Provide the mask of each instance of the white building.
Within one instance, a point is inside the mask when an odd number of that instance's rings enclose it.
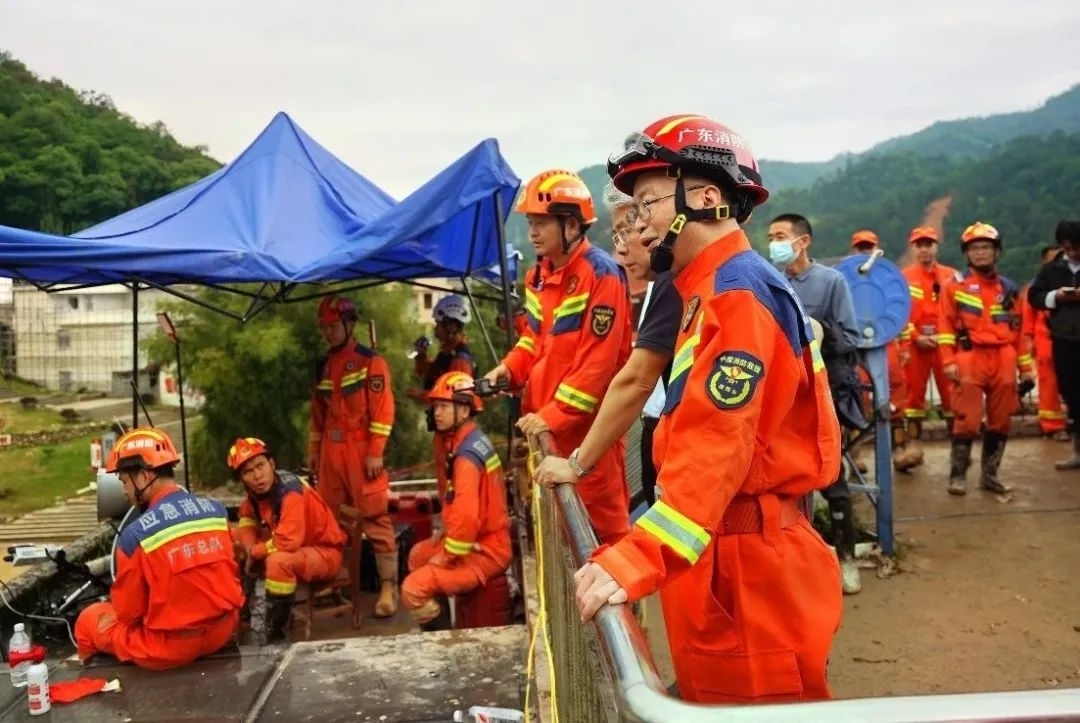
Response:
[[[13,287],[14,372],[21,377],[53,389],[68,391],[88,390],[106,392],[123,396],[129,394],[132,371],[132,290],[121,285],[43,292],[30,285],[18,283]],[[162,301],[170,297],[163,291],[142,288],[139,292],[139,340],[158,332],[156,313]],[[140,340],[139,368],[145,370],[147,359],[144,346]],[[140,378],[140,391],[153,393],[147,377]]]

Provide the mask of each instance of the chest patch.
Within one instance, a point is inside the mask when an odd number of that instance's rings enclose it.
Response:
[[[687,331],[700,306],[700,296],[693,296],[688,300],[687,305],[681,324],[681,331]]]

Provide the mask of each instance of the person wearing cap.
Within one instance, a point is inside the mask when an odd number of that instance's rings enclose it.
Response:
[[[651,266],[657,273],[670,270],[684,305],[663,414],[656,433],[657,499],[619,542],[601,545],[574,577],[580,618],[588,622],[603,605],[637,601],[659,589],[680,697],[696,703],[764,703],[829,698],[825,667],[841,617],[842,599],[838,560],[801,512],[801,499],[838,478],[842,438],[820,350],[804,308],[784,277],[753,250],[740,226],[768,196],[748,142],[733,130],[699,114],[664,117],[631,136],[609,160],[608,171],[617,187],[634,198],[633,221],[642,243],[652,247]]]
[[[1015,283],[998,272],[997,263],[1002,251],[1001,234],[991,225],[977,220],[963,231],[960,244],[969,268],[961,277],[949,280],[942,292],[938,340],[945,376],[954,383],[952,399],[955,419],[951,433],[950,470],[948,492],[953,495],[966,495],[966,473],[970,466],[973,441],[982,432],[980,484],[983,489],[996,494],[1006,494],[1012,489],[1000,480],[999,471],[1011,427],[1011,417],[1019,408],[1017,374],[1024,381],[1034,381],[1034,363],[1029,343],[1021,332],[1022,321],[1016,307],[1019,290]]]
[[[922,456],[921,445],[926,409],[927,388],[931,372],[940,398],[941,412],[947,426],[951,429],[953,422],[951,398],[952,384],[944,375],[942,358],[938,349],[937,334],[940,309],[939,296],[946,283],[957,275],[956,270],[937,261],[940,237],[937,229],[931,226],[918,226],[909,233],[908,245],[914,254],[914,262],[904,268],[902,272],[907,280],[911,299],[911,310],[907,330],[910,338],[908,363],[904,366],[908,393],[904,411],[909,445],[915,450],[920,460]]]
[[[907,433],[904,412],[909,396],[906,381],[905,367],[910,361],[911,325],[906,323],[899,336],[885,344],[889,386],[889,405],[892,459],[893,468],[900,472],[906,472],[921,464],[924,459],[924,452],[918,444],[911,444]],[[851,253],[870,253],[882,247],[878,235],[871,230],[865,229],[853,233],[851,244]],[[865,367],[860,367],[859,373],[863,384],[869,386],[873,382]],[[870,409],[872,397],[868,391],[865,406]]]
[[[227,464],[234,478],[243,484],[247,495],[239,506],[237,536],[245,562],[244,573],[247,578],[264,577],[266,601],[265,634],[268,643],[285,640],[298,582],[307,583],[334,579],[340,570],[347,538],[331,509],[317,492],[292,472],[276,468],[274,458],[266,444],[258,438],[244,437],[236,440],[229,450]]]
[[[1080,220],[1063,219],[1056,225],[1055,238],[1061,252],[1056,259],[1044,265],[1037,275],[1028,292],[1029,303],[1035,310],[1048,312],[1047,323],[1050,333],[1053,364],[1068,416],[1068,428],[1071,433],[1073,456],[1056,464],[1059,470],[1080,470],[1080,283]]]
[[[244,601],[225,508],[220,502],[192,494],[176,484],[173,471],[180,459],[169,436],[160,429],[139,426],[120,437],[113,446],[104,469],[119,476],[126,498],[141,514],[121,530],[116,550],[116,571],[108,602],[92,603],[79,614],[74,629],[78,656],[84,663],[95,654],[104,653],[146,669],[163,670],[179,667],[216,652],[234,638]]]
[[[333,511],[347,501],[359,511],[364,536],[370,541],[380,582],[380,593],[374,609],[375,618],[392,617],[398,608],[398,555],[394,529],[389,513],[389,477],[384,466],[385,449],[394,424],[394,401],[389,366],[383,356],[355,341],[354,331],[359,318],[355,304],[349,299],[327,294],[318,307],[318,324],[328,348],[327,354],[317,362],[315,383],[312,390],[307,467],[317,475],[319,492]]]
[[[402,584],[402,604],[418,624],[426,627],[439,617],[444,610],[437,597],[465,594],[504,574],[512,561],[510,526],[502,464],[494,446],[473,419],[483,410],[482,400],[474,392],[474,378],[461,372],[451,371],[437,378],[426,397],[432,405],[435,424],[434,450],[442,509],[442,529],[431,538],[417,542],[411,549],[408,564],[410,572]]]

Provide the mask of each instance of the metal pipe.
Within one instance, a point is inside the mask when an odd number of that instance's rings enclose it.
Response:
[[[1080,688],[1057,690],[911,696],[745,706],[704,705],[684,702],[669,696],[661,683],[642,630],[626,605],[605,605],[594,618],[600,644],[603,671],[613,682],[616,703],[621,719],[638,723],[702,723],[785,722],[793,720],[828,720],[834,723],[861,723],[871,720],[881,723],[941,723],[965,721],[1053,721],[1080,720]],[[597,547],[598,540],[574,485],[557,485],[553,491],[564,543],[569,545],[575,568],[583,564]],[[528,441],[539,462],[551,452],[553,438],[546,432]]]
[[[133,356],[132,365],[133,394],[132,405],[132,429],[136,428],[140,425],[138,421],[140,404],[139,385],[139,365],[138,361],[139,347],[139,310],[138,305],[139,283],[135,282],[132,286],[132,312],[133,316],[132,335],[132,352]]]

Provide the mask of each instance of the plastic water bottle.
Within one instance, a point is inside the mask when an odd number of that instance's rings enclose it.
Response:
[[[465,711],[457,710],[454,714],[454,723],[518,723],[524,720],[524,712],[506,708],[483,706],[474,706]]]
[[[12,653],[30,653],[32,643],[23,623],[16,623],[14,627],[14,631],[9,643],[9,658]],[[18,688],[27,686],[27,675],[32,663],[27,660],[14,665],[11,669],[10,676],[13,687]]]
[[[48,668],[44,663],[36,663],[31,666],[27,675],[27,681],[29,712],[31,716],[35,716],[45,714],[51,710],[51,701]]]

